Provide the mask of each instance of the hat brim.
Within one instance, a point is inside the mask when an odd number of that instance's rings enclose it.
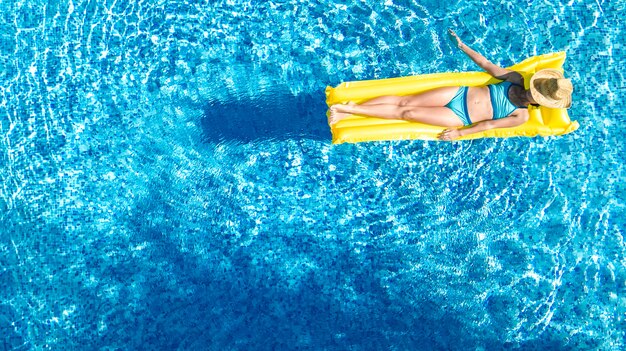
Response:
[[[561,71],[554,69],[544,69],[535,73],[532,77],[530,81],[530,88],[531,94],[533,98],[539,105],[551,108],[569,108],[571,105],[571,96],[563,99],[557,100],[550,98],[539,92],[535,85],[536,79],[563,79],[565,75]]]

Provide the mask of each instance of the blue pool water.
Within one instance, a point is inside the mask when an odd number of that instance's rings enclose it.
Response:
[[[624,73],[626,63],[623,14],[626,1],[424,1],[404,0],[370,1],[106,0],[0,1],[0,327],[0,350],[294,350],[618,350],[626,348],[626,206]],[[410,141],[331,146],[323,90],[344,81],[477,69],[446,37],[446,28],[455,28],[470,46],[504,66],[537,54],[567,51],[566,71],[576,88],[570,116],[582,125],[577,132],[562,137],[489,139],[453,143]]]

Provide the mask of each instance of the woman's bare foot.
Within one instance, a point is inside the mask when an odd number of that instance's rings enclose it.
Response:
[[[351,102],[350,102],[346,104],[337,104],[330,107],[330,112],[329,122],[331,125],[336,123],[345,118],[351,115],[350,111],[350,107],[355,105],[355,103]]]
[[[335,106],[331,106],[330,110],[329,123],[331,125],[335,124],[350,115],[349,113],[342,112],[338,112],[338,108],[332,108]]]

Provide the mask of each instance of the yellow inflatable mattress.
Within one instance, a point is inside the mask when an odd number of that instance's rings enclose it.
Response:
[[[388,95],[409,95],[444,86],[481,86],[500,82],[485,72],[461,72],[459,73],[439,73],[389,79],[345,82],[334,88],[326,87],[326,102],[328,106],[349,101],[360,103],[379,96]],[[331,126],[332,142],[336,144],[347,142],[352,143],[370,141],[397,140],[413,139],[434,140],[446,128],[401,120],[392,120],[352,115]],[[523,125],[511,128],[494,129],[466,136],[460,139],[471,139],[487,137],[544,136],[563,135],[574,131],[580,126],[576,121],[571,122],[566,109],[558,109],[529,106],[530,119]],[[524,77],[527,90],[532,75],[538,70],[549,68],[562,70],[562,66],[566,57],[565,52],[560,52],[531,57],[508,68],[521,73]]]

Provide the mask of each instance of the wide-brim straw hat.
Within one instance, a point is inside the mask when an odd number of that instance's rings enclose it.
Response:
[[[535,73],[532,77],[530,83],[530,89],[533,99],[540,105],[552,108],[567,108],[571,107],[573,87],[571,80],[564,78],[563,73],[555,69],[544,69]]]

